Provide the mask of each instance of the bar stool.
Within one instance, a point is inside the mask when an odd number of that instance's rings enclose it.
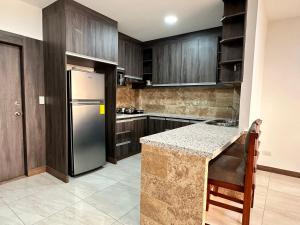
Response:
[[[257,167],[257,161],[259,153],[258,150],[259,146],[260,126],[262,122],[259,118],[258,120],[254,121],[247,134],[244,145],[240,146],[236,145],[235,150],[231,149],[231,154],[222,154],[210,162],[208,172],[207,204],[206,209],[208,212],[210,204],[230,210],[244,214],[242,215],[242,225],[249,225],[250,219],[250,209],[253,208],[255,187],[255,175]],[[242,193],[244,194],[243,199],[239,199],[219,192],[219,188],[223,188]],[[221,202],[209,199],[212,194],[221,198],[241,204],[241,208]],[[242,149],[242,154],[239,153]]]

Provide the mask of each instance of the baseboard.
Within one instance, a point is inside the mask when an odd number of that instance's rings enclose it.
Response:
[[[272,167],[264,166],[262,165],[258,165],[258,169],[260,170],[274,173],[284,175],[293,177],[300,178],[300,173],[298,172],[291,171],[287,170],[280,169]]]
[[[28,170],[28,176],[32,176],[42,173],[46,172],[46,166],[42,166],[44,167],[39,167],[31,169]]]
[[[55,177],[60,180],[66,183],[70,182],[69,181],[69,176],[66,175],[56,170],[51,167],[47,166],[46,168],[46,172],[47,172]]]

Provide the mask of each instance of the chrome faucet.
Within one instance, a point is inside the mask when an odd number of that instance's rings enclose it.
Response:
[[[238,114],[238,110],[237,110],[232,106],[228,106],[228,109],[231,109],[233,112],[231,120],[236,124],[238,124],[238,117],[237,119]]]

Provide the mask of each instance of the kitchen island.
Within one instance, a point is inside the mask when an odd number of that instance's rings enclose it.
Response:
[[[216,126],[200,123],[184,127],[145,137],[140,139],[142,145],[141,206],[141,225],[200,225],[205,224],[205,214],[207,183],[208,165],[209,161],[217,156],[242,135],[238,128]]]

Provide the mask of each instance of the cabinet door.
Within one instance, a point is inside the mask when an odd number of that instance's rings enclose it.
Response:
[[[126,65],[125,64],[126,55],[125,57],[125,42],[120,36],[119,34],[118,45],[118,66],[125,69]]]
[[[181,62],[182,56],[182,45],[180,41],[170,41],[169,46],[169,52],[168,50],[169,57],[168,55],[169,63],[168,62],[169,68],[168,70],[169,74],[169,78],[168,82],[171,83],[177,84],[181,83],[181,75],[182,60]]]
[[[133,149],[135,154],[141,152],[141,145],[139,141],[140,138],[146,136],[147,134],[147,118],[145,117],[141,118],[139,118],[135,120],[134,121],[134,132]]]
[[[133,75],[134,73],[134,67],[133,69],[134,64],[134,60],[133,53],[134,55],[133,47],[133,43],[127,40],[125,42],[125,73],[127,75],[135,76]]]
[[[133,70],[133,76],[135,76],[139,78],[142,78],[143,76],[143,59],[142,50],[142,46],[136,43],[133,43],[132,49],[133,53],[133,66],[132,64]]]
[[[67,49],[68,51],[84,55],[86,56],[95,57],[95,25],[92,19],[87,15],[75,9],[70,9],[67,13],[66,39],[67,43]]]
[[[190,121],[188,120],[177,119],[167,118],[166,121],[166,130],[170,130],[182,127],[189,125],[190,125]]]
[[[162,43],[164,44],[158,44],[153,47],[153,73],[152,80],[153,84],[165,84],[170,83],[169,62],[170,64],[169,55],[169,45],[166,43]]]
[[[218,38],[216,37],[206,36],[201,36],[203,37],[200,37],[198,43],[199,41],[199,73],[198,71],[199,77],[199,82],[216,82],[217,76],[217,60]]]
[[[199,43],[198,39],[194,38],[193,39],[189,39],[183,40],[182,45],[182,60],[181,79],[182,83],[199,83],[200,81],[199,76],[200,78],[199,71]]]
[[[166,128],[165,119],[166,118],[154,117],[149,117],[148,127],[148,131],[149,135],[155,134],[157,133],[164,132]]]
[[[117,62],[118,60],[118,36],[117,27],[104,20],[101,20],[97,18],[94,20],[96,32],[96,58],[107,60],[113,62]]]

